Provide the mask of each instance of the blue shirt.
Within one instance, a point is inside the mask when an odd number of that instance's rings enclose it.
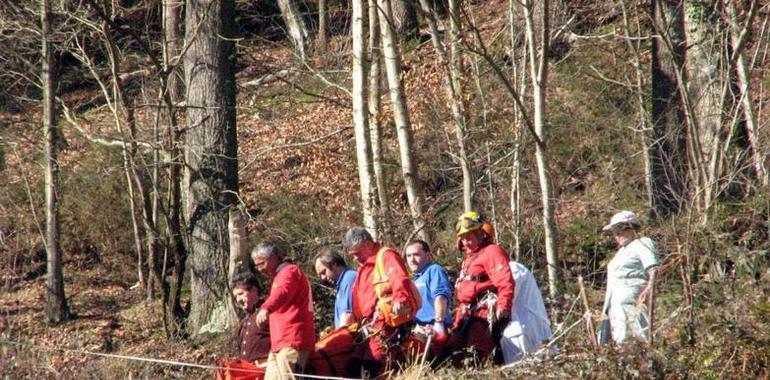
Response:
[[[336,284],[336,295],[334,313],[334,328],[341,327],[341,315],[344,313],[352,313],[352,287],[356,277],[356,272],[347,268],[345,268],[338,278]]]
[[[431,324],[435,322],[435,318],[434,301],[437,296],[444,296],[447,301],[447,309],[444,323],[448,326],[451,325],[452,318],[451,313],[452,285],[444,268],[435,263],[430,263],[421,270],[413,273],[413,281],[422,299],[422,306],[416,315],[415,320],[418,324]]]

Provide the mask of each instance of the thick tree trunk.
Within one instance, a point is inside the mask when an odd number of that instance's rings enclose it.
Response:
[[[410,37],[417,34],[419,26],[416,11],[416,3],[412,0],[391,0],[391,17],[388,19],[392,20],[392,25],[397,36],[409,38]]]
[[[228,241],[228,218],[229,208],[236,203],[236,193],[238,189],[235,99],[235,80],[233,68],[234,50],[232,24],[234,13],[234,0],[188,0],[186,8],[186,38],[189,48],[184,58],[185,76],[187,88],[187,125],[185,149],[185,209],[190,237],[190,257],[191,307],[188,323],[190,331],[196,333],[227,331],[236,321],[236,316],[228,311],[225,299],[229,297],[229,289],[227,281],[229,248]]]
[[[46,315],[48,320],[53,323],[59,323],[70,319],[70,312],[65,295],[62,262],[62,254],[60,244],[60,221],[59,214],[60,204],[59,163],[58,159],[60,132],[56,123],[55,90],[55,84],[56,78],[54,61],[49,39],[51,32],[50,26],[51,20],[49,0],[42,0],[40,5],[42,69],[41,75],[43,92],[43,118],[42,123],[45,140],[45,186],[46,208],[46,249],[47,253],[46,300]]]
[[[402,173],[414,226],[419,236],[425,240],[429,241],[423,214],[420,184],[412,149],[413,141],[411,126],[401,77],[401,58],[394,32],[388,21],[391,17],[390,0],[378,0],[379,19],[381,30],[382,43],[384,60],[389,86],[389,92],[398,139]]]
[[[703,2],[688,0],[686,7],[692,11],[685,12],[685,20],[686,40],[691,42],[686,55],[686,65],[687,89],[692,108],[694,118],[698,123],[699,136],[691,136],[699,139],[700,145],[703,151],[699,157],[704,166],[708,165],[702,191],[696,192],[702,196],[705,209],[709,208],[715,196],[714,192],[720,173],[716,172],[715,162],[721,149],[721,126],[724,119],[723,114],[721,93],[726,79],[725,75],[724,58],[719,30],[718,17],[711,9],[716,8],[716,2]]]
[[[357,165],[358,169],[361,199],[362,203],[363,225],[377,240],[378,230],[374,214],[374,195],[373,170],[371,160],[372,153],[370,143],[367,98],[367,77],[365,24],[367,7],[365,7],[365,0],[352,0],[352,38],[353,42],[352,73],[353,117],[355,133]]]
[[[380,98],[381,68],[380,29],[376,0],[368,0],[369,42],[368,58],[369,64],[369,88],[367,105],[369,112],[368,118],[369,122],[369,136],[371,140],[372,163],[377,191],[379,225],[381,234],[380,239],[386,241],[389,229],[388,225],[389,217],[389,201],[383,164],[382,126],[380,120],[380,114],[381,102]]]
[[[653,131],[650,146],[650,156],[652,172],[653,203],[652,216],[660,220],[681,211],[687,199],[686,181],[687,175],[685,134],[683,128],[686,122],[681,98],[678,93],[677,69],[683,61],[685,48],[682,0],[653,0],[652,4],[656,36],[652,43],[652,117]]]
[[[307,58],[307,51],[309,44],[309,32],[305,22],[295,1],[296,0],[278,0],[278,4],[281,11],[284,22],[287,29],[287,34],[290,38],[295,48],[296,55],[301,61],[305,61]]]
[[[533,16],[534,7],[533,0],[525,0],[524,4],[526,27],[528,38],[530,75],[532,80],[534,109],[533,119],[536,135],[543,144],[536,144],[536,157],[541,194],[542,214],[549,281],[550,299],[555,300],[560,293],[561,285],[558,262],[557,239],[553,216],[553,203],[551,197],[551,190],[549,164],[545,150],[547,145],[546,124],[546,110],[547,100],[546,95],[548,72],[548,58],[550,31],[549,0],[543,0],[538,2],[542,16],[540,35],[537,41]]]

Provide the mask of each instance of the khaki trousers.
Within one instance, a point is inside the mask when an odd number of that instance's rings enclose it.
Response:
[[[309,351],[298,351],[292,347],[281,348],[278,352],[269,354],[267,361],[264,380],[277,380],[294,379],[293,373],[300,373],[303,371],[309,355]]]

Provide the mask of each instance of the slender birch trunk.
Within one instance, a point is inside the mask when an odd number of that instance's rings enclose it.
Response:
[[[368,107],[369,133],[371,141],[372,163],[378,198],[378,211],[381,239],[387,241],[389,228],[388,223],[389,219],[389,199],[387,190],[386,179],[382,164],[383,160],[382,126],[380,120],[381,101],[380,96],[381,69],[380,28],[376,0],[368,0],[368,8],[369,48],[368,52],[369,70]]]
[[[731,31],[730,36],[735,59],[744,122],[751,152],[753,166],[758,180],[763,187],[768,187],[770,184],[770,175],[763,156],[758,134],[759,127],[755,113],[750,84],[750,75],[747,60],[744,52],[745,42],[741,40],[744,39],[746,27],[741,29],[734,3],[731,1],[727,1],[727,8]],[[756,12],[757,2],[752,0],[752,8],[748,16],[743,25],[750,25]]]
[[[60,243],[60,188],[59,173],[60,169],[58,155],[61,132],[58,127],[56,121],[55,89],[56,71],[50,40],[51,30],[51,12],[49,0],[41,0],[40,6],[42,70],[41,74],[43,93],[43,117],[42,124],[45,141],[45,186],[46,208],[46,230],[45,243],[47,256],[46,267],[46,315],[49,322],[58,323],[68,320],[71,316],[65,294],[63,275],[62,253]]]
[[[327,0],[318,0],[318,33],[316,37],[316,45],[318,49],[322,52],[326,50],[327,42]]]
[[[389,86],[389,92],[398,138],[402,172],[406,191],[415,230],[421,238],[428,240],[422,206],[421,192],[417,170],[412,151],[413,139],[412,133],[401,76],[401,59],[395,35],[390,23],[391,13],[390,0],[378,0],[379,19],[381,30],[383,53],[385,65]]]
[[[527,0],[523,1],[527,35],[530,73],[533,89],[533,95],[534,109],[533,118],[536,135],[543,144],[536,144],[536,157],[541,194],[542,213],[545,242],[545,247],[548,265],[549,287],[551,300],[555,300],[559,294],[561,285],[558,263],[556,232],[553,219],[553,203],[551,199],[551,190],[549,164],[545,150],[547,145],[546,126],[546,110],[547,100],[546,95],[548,67],[548,56],[550,28],[549,0],[540,1],[542,18],[541,23],[542,27],[539,42],[535,35],[534,6],[533,0]]]
[[[305,22],[294,0],[278,0],[278,5],[281,11],[282,17],[286,26],[288,35],[292,41],[298,58],[302,61],[307,60],[307,49],[309,45],[309,33]]]
[[[367,7],[363,6],[365,0],[352,0],[352,36],[353,44],[352,49],[353,53],[352,66],[352,83],[353,117],[355,133],[357,165],[359,177],[360,193],[362,204],[363,224],[376,240],[378,236],[378,230],[374,215],[374,200],[373,171],[371,161],[371,155],[367,100],[367,78],[365,20]]]

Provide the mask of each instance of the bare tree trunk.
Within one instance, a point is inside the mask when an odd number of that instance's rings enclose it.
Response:
[[[681,98],[678,93],[677,69],[684,60],[684,29],[682,0],[653,0],[652,4],[656,36],[652,42],[652,121],[653,127],[652,140],[650,144],[653,188],[653,203],[652,216],[660,220],[681,211],[687,198],[686,181],[687,172],[685,135],[682,129],[686,122]]]
[[[301,61],[305,61],[307,58],[307,49],[309,45],[309,34],[308,29],[295,1],[296,0],[278,0],[278,4],[282,14],[283,19],[287,29],[287,33],[294,45],[297,56]]]
[[[512,216],[512,226],[514,241],[513,251],[515,260],[520,262],[521,256],[521,178],[521,158],[523,134],[522,110],[518,106],[514,112],[513,128],[514,134],[514,146],[511,181],[511,198],[510,205]],[[515,20],[514,5],[516,0],[511,0],[509,4],[509,21],[511,32],[511,49],[510,54],[512,65],[511,77],[514,85],[519,85],[519,93],[526,93],[527,80],[526,76],[527,70],[525,70],[527,61],[527,44],[522,44],[521,55],[520,61],[516,57],[516,49],[519,44],[516,36],[520,28]]]
[[[416,3],[412,0],[391,0],[391,17],[389,17],[392,23],[396,36],[410,38],[418,33],[418,23],[416,11]]]
[[[326,0],[318,0],[318,34],[316,38],[316,46],[321,52],[325,51],[327,44],[327,9]]]
[[[724,56],[721,43],[722,35],[719,31],[718,16],[715,12],[705,10],[717,4],[703,4],[689,0],[686,5],[691,11],[685,12],[685,20],[686,40],[691,42],[686,55],[686,64],[687,90],[695,119],[698,123],[699,135],[691,137],[699,139],[702,154],[703,165],[710,164],[705,171],[705,177],[702,192],[695,192],[702,195],[704,209],[708,211],[715,196],[716,184],[720,175],[716,170],[715,160],[718,160],[718,154],[721,150],[721,127],[724,119],[722,105],[722,89],[726,80],[724,62]]]
[[[373,170],[371,162],[371,154],[367,100],[367,77],[365,24],[366,17],[364,0],[352,0],[352,38],[353,42],[352,73],[352,83],[353,117],[355,133],[357,165],[359,177],[360,193],[362,203],[363,225],[377,240],[378,230],[374,215],[374,197]]]
[[[553,203],[551,199],[551,190],[549,164],[546,154],[547,139],[545,126],[546,122],[546,110],[547,100],[546,95],[548,67],[548,57],[550,33],[550,25],[549,0],[540,1],[542,18],[539,42],[535,35],[534,12],[534,5],[532,0],[524,0],[524,4],[526,28],[528,37],[530,75],[532,80],[534,109],[533,118],[536,135],[543,144],[536,144],[536,157],[541,194],[542,212],[546,253],[548,265],[550,299],[556,300],[561,288],[561,280],[559,272],[557,248],[557,238],[553,218]]]
[[[383,160],[382,127],[380,120],[380,112],[381,104],[380,95],[381,69],[380,28],[376,0],[368,0],[369,42],[368,58],[369,64],[369,88],[367,105],[369,110],[369,135],[371,140],[372,164],[377,191],[379,224],[381,235],[380,239],[386,241],[389,229],[388,225],[389,217],[389,202],[385,175],[382,164]]]
[[[238,187],[235,99],[235,79],[232,64],[234,53],[232,22],[234,15],[234,0],[189,0],[186,7],[186,39],[189,49],[184,57],[185,76],[187,88],[187,125],[185,149],[186,218],[190,235],[190,256],[191,308],[188,323],[189,329],[195,334],[226,331],[236,322],[236,315],[229,312],[225,299],[229,298],[229,287],[227,282],[229,250],[228,237],[228,215],[230,207],[235,204]]]
[[[42,68],[41,74],[43,93],[43,118],[42,123],[45,140],[45,184],[46,206],[46,250],[47,254],[46,299],[46,315],[49,322],[58,323],[68,320],[71,316],[65,295],[62,262],[62,254],[60,244],[59,196],[60,192],[58,155],[61,132],[56,123],[55,89],[56,71],[51,47],[49,39],[51,34],[51,12],[49,0],[41,0],[40,5],[41,39]]]
[[[179,55],[181,50],[181,46],[183,42],[180,29],[180,25],[181,13],[184,8],[184,0],[163,0],[163,33],[165,46],[164,47],[164,61],[165,69],[169,71],[172,66],[174,68],[168,77],[168,82],[167,91],[169,91],[172,99],[175,103],[182,99],[184,91],[183,75],[179,66]]]
[[[727,6],[728,16],[730,20],[731,38],[731,42],[734,56],[736,60],[736,69],[738,77],[738,83],[740,91],[740,99],[742,107],[746,132],[748,139],[752,157],[752,163],[758,180],[762,187],[768,187],[770,184],[770,178],[763,154],[762,153],[758,132],[759,127],[755,113],[750,84],[750,75],[747,60],[744,52],[745,42],[741,40],[745,38],[746,30],[749,29],[758,6],[756,1],[751,2],[751,10],[743,24],[740,23],[733,1],[727,1]],[[745,25],[742,31],[740,25]]]
[[[462,85],[463,71],[462,58],[460,50],[460,16],[457,0],[449,0],[450,26],[450,53],[448,54],[440,36],[436,14],[427,0],[420,0],[420,4],[428,25],[433,46],[436,51],[443,69],[444,78],[443,83],[446,95],[449,100],[451,113],[455,126],[454,130],[458,146],[458,155],[457,160],[461,168],[463,176],[463,203],[465,211],[471,211],[475,208],[473,202],[474,192],[474,178],[466,148],[466,116],[465,107],[462,101]]]
[[[421,194],[418,174],[412,151],[413,140],[412,133],[401,76],[401,58],[394,32],[390,25],[391,13],[390,0],[378,0],[379,16],[384,60],[389,86],[389,92],[398,138],[402,172],[406,191],[415,230],[418,230],[418,236],[429,241],[423,214]]]
[[[168,285],[168,295],[164,311],[171,318],[166,318],[166,329],[172,338],[178,340],[186,337],[184,311],[181,306],[180,298],[187,258],[187,252],[183,236],[180,216],[182,212],[181,183],[181,168],[183,164],[181,156],[180,145],[182,139],[177,117],[177,111],[176,104],[183,99],[184,91],[184,80],[180,60],[181,46],[183,42],[180,30],[182,10],[184,9],[184,0],[164,0],[163,17],[165,46],[163,64],[165,72],[160,78],[162,88],[166,89],[161,98],[165,106],[166,115],[168,119],[167,148],[170,154],[170,164],[168,168],[168,212],[166,216],[166,237],[167,243],[164,258],[172,257],[174,265]]]

